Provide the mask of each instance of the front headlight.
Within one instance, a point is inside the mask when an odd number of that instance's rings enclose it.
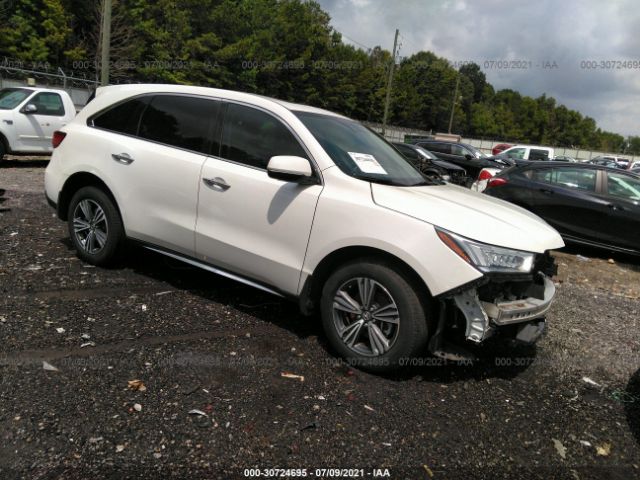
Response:
[[[441,240],[458,255],[464,260],[483,272],[529,273],[532,269],[535,255],[534,253],[511,249],[482,243],[462,237],[453,233],[436,228],[436,232]]]

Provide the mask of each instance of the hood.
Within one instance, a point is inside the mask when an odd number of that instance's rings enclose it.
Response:
[[[564,244],[558,232],[537,216],[513,204],[454,185],[410,187],[398,187],[371,183],[373,200],[377,205],[399,212],[460,235],[480,242],[520,250],[541,253],[547,250],[561,248]]]

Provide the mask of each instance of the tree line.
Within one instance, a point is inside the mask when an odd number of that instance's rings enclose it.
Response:
[[[112,0],[111,81],[164,82],[201,85],[252,92],[329,109],[360,120],[380,122],[383,114],[388,70],[392,53],[377,46],[367,51],[344,43],[341,34],[331,27],[329,15],[316,2],[299,0]],[[431,52],[422,51],[401,60],[396,69],[389,124],[436,131],[447,131],[453,102],[455,110],[452,131],[465,136],[635,154],[640,154],[640,137],[625,138],[621,135],[599,129],[594,119],[558,104],[554,98],[544,95],[533,98],[508,89],[496,91],[476,63],[468,63],[457,69],[449,62]],[[41,62],[91,78],[98,78],[100,65],[101,0],[0,0],[0,56],[26,63]],[[453,99],[456,81],[459,81],[458,98]]]

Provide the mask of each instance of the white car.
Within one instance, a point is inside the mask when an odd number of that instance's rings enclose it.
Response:
[[[499,153],[500,156],[507,156],[514,159],[525,160],[552,160],[554,157],[554,149],[549,147],[522,145],[515,145]]]
[[[134,240],[146,248],[278,295],[296,299],[305,314],[319,309],[327,337],[337,352],[354,364],[374,371],[394,368],[428,349],[441,356],[451,355],[445,337],[479,344],[498,331],[529,343],[540,337],[555,290],[551,279],[554,267],[549,251],[564,246],[560,235],[541,219],[516,206],[445,183],[426,179],[381,137],[355,121],[327,111],[245,93],[197,87],[165,85],[126,85],[102,88],[70,124],[54,135],[55,150],[45,175],[46,195],[61,219],[68,221],[69,234],[80,258],[94,265],[107,265],[117,259],[126,240]]]
[[[0,161],[6,153],[50,153],[52,149],[52,138],[53,132],[60,129],[73,119],[76,114],[76,109],[70,97],[65,91],[40,88],[21,87],[0,89]]]

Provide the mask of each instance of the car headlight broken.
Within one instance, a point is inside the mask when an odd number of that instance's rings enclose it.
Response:
[[[528,273],[532,271],[535,255],[534,253],[511,249],[482,243],[462,237],[458,235],[436,228],[437,235],[448,247],[464,260],[475,267],[479,270],[486,273],[491,272],[516,273]]]

